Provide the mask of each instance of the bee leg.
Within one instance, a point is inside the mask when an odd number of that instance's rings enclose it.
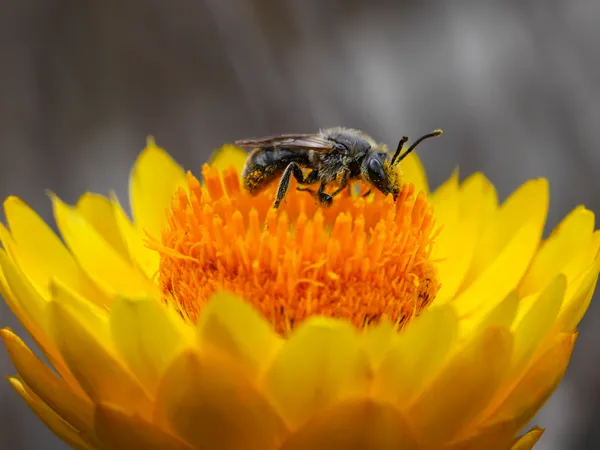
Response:
[[[317,192],[317,198],[320,204],[327,207],[331,205],[333,200],[333,199],[332,195],[325,193],[324,190],[326,186],[326,182],[322,182]]]
[[[303,184],[308,185],[316,183],[319,179],[319,174],[317,169],[313,169],[304,179],[304,180]],[[312,196],[316,196],[316,191],[307,187],[299,186],[296,188],[298,192],[299,191],[303,192],[307,192]]]
[[[320,203],[324,206],[329,206],[332,204],[333,198],[341,193],[348,185],[349,177],[350,173],[348,170],[344,170],[340,182],[339,186],[332,194],[328,194],[324,192],[326,184],[325,182],[322,182],[317,193],[317,197]]]
[[[316,183],[319,179],[319,174],[318,169],[314,169],[305,177],[303,182],[297,179],[299,183],[304,184],[312,184]]]
[[[349,177],[350,173],[349,170],[344,170],[342,176],[339,187],[331,194],[331,197],[334,197],[340,194],[348,185]]]
[[[298,190],[296,191],[307,192],[312,196],[316,196],[316,191],[313,189],[305,187],[298,186],[296,189]]]
[[[285,196],[289,187],[290,179],[292,174],[299,184],[306,184],[303,173],[299,165],[295,162],[291,162],[286,168],[282,176],[277,190],[276,197],[275,202],[274,200],[273,208],[277,209]]]
[[[315,191],[314,189],[303,187],[297,187],[297,191],[308,192],[312,196],[317,198],[320,204],[324,206],[330,206],[333,199],[332,195],[325,193],[324,190],[325,184],[322,184],[318,191]]]

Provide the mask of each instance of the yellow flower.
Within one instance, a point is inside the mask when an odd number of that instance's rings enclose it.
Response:
[[[66,246],[24,202],[11,196],[4,203],[9,230],[0,225],[0,286],[2,295],[55,370],[39,360],[9,328],[0,332],[18,373],[8,381],[54,433],[77,449],[416,449],[531,449],[543,433],[537,427],[517,437],[562,379],[574,344],[577,326],[589,304],[598,277],[600,234],[594,230],[594,214],[578,206],[544,242],[541,238],[549,202],[546,180],[529,181],[499,206],[493,186],[479,173],[460,183],[456,174],[432,194],[417,158],[411,155],[402,164],[406,184],[396,202],[377,194],[365,200],[345,192],[326,210],[317,207],[309,195],[291,189],[278,213],[270,210],[273,188],[253,198],[242,191],[236,169],[218,167],[244,156],[228,147],[203,169],[203,186],[150,140],[131,173],[131,222],[115,198],[86,193],[73,208],[52,195],[56,222]]]

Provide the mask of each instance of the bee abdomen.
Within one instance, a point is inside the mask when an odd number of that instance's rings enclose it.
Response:
[[[252,164],[247,164],[242,174],[244,188],[251,194],[257,194],[265,188],[281,174],[282,170],[274,171],[272,167],[259,166]]]
[[[252,195],[257,194],[281,176],[283,172],[290,162],[296,162],[305,167],[309,162],[307,152],[292,151],[287,149],[270,150],[260,149],[256,149],[249,155],[243,170],[242,175],[244,188]]]

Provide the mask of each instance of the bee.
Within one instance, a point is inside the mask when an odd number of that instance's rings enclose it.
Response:
[[[256,195],[279,178],[279,182],[273,207],[278,208],[287,193],[292,175],[299,184],[298,190],[307,192],[314,196],[320,204],[326,207],[331,205],[335,196],[339,194],[354,181],[361,181],[386,195],[391,194],[396,200],[402,186],[397,165],[424,140],[441,135],[442,130],[436,130],[419,138],[407,149],[403,152],[404,145],[409,139],[405,136],[401,138],[394,154],[390,154],[386,145],[377,143],[369,136],[362,131],[348,128],[337,127],[319,130],[316,134],[290,134],[235,141],[235,146],[251,149],[242,172],[244,188],[252,195]],[[328,186],[332,186],[336,189],[329,194],[325,191]],[[307,187],[320,183],[317,190]],[[371,194],[370,188],[363,196]]]

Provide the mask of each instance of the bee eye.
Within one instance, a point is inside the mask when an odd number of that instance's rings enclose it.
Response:
[[[375,159],[371,159],[368,164],[367,168],[368,174],[370,180],[378,189],[383,190],[385,186],[384,186],[386,178],[385,172],[384,171],[382,165],[379,160]]]

